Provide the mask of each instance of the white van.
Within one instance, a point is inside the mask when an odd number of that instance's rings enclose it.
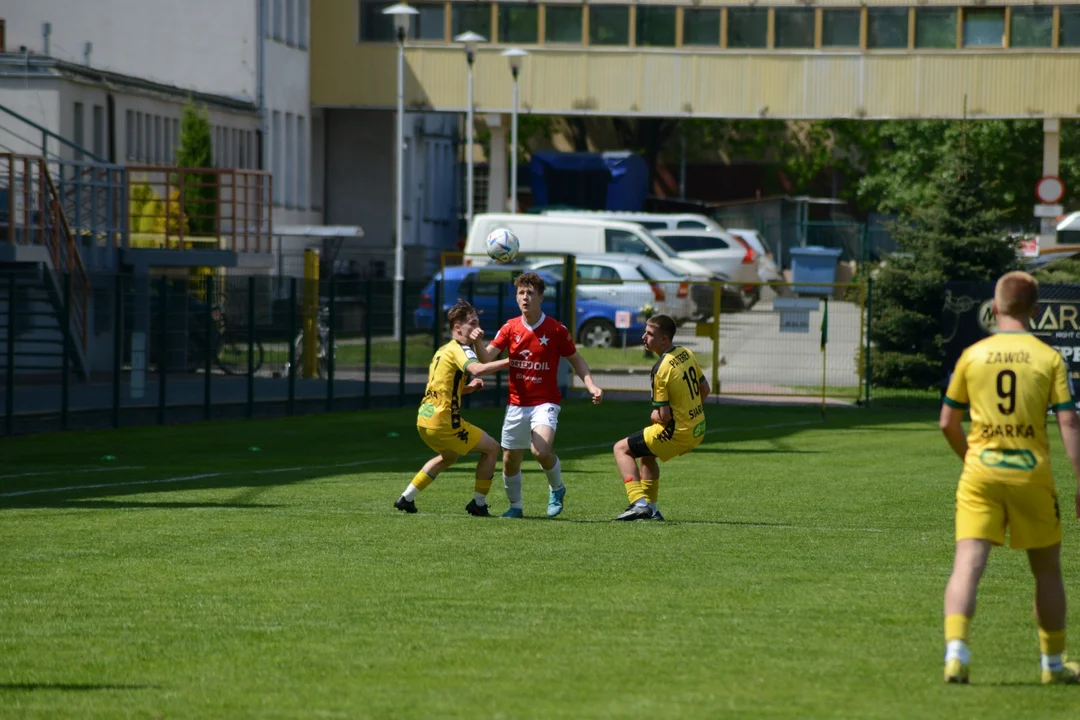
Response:
[[[466,264],[483,264],[490,262],[486,253],[486,238],[495,229],[508,228],[519,238],[521,254],[546,252],[555,253],[582,254],[622,253],[645,255],[658,261],[679,274],[686,275],[693,281],[730,280],[718,275],[699,263],[680,257],[674,249],[638,224],[582,217],[560,217],[532,214],[480,214],[475,216],[465,246]]]
[[[679,213],[656,213],[625,211],[553,210],[544,210],[543,215],[555,217],[570,217],[589,218],[613,220],[636,223],[650,230],[724,230],[723,226],[710,217],[701,214]]]

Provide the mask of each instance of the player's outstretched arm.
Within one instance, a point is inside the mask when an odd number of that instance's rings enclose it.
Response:
[[[479,377],[493,374],[508,369],[509,365],[509,358],[497,360],[490,362],[476,362],[468,364],[466,371],[475,377]]]
[[[703,400],[711,393],[711,388],[708,382],[705,378],[701,378],[699,382],[699,388],[700,396]]]
[[[574,369],[576,374],[584,383],[588,391],[592,397],[593,404],[599,404],[602,400],[603,392],[594,382],[591,375],[590,369],[586,361],[576,352],[566,358]]]
[[[964,410],[943,403],[940,416],[939,426],[952,450],[964,461],[967,452],[968,444],[962,426]]]
[[[1058,419],[1059,429],[1066,451],[1079,483],[1080,483],[1080,417],[1075,409],[1068,409],[1064,410],[1058,410],[1056,414]],[[1078,488],[1075,501],[1077,517],[1080,518],[1080,486]]]
[[[501,350],[493,345],[484,343],[484,332],[482,328],[475,328],[469,335],[470,344],[481,363],[488,363],[493,361],[501,354]]]

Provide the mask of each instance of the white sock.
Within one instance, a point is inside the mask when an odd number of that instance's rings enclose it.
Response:
[[[1058,671],[1062,669],[1063,663],[1063,658],[1062,654],[1051,655],[1043,654],[1041,656],[1041,667],[1045,670]]]
[[[658,511],[657,504],[655,503],[647,503],[648,507],[654,512]]]
[[[505,491],[511,508],[522,509],[522,476],[520,471],[512,476],[503,475]]]
[[[474,492],[474,499],[475,503],[478,507],[482,507],[486,506],[486,496],[478,492]]]
[[[564,487],[561,474],[561,464],[558,457],[556,457],[554,465],[549,469],[545,470],[549,485],[549,488],[553,491],[559,490],[560,488]]]
[[[970,658],[970,651],[966,642],[959,640],[952,640],[947,643],[945,658],[946,662],[952,659],[959,659],[961,663],[965,665],[969,664]]]
[[[410,501],[414,499],[418,494],[420,490],[414,485],[410,483],[402,494],[405,499]]]

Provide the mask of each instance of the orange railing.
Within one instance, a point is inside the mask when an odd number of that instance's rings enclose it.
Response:
[[[0,240],[13,245],[45,247],[54,270],[68,273],[71,278],[71,304],[68,309],[70,326],[84,354],[87,348],[87,319],[91,286],[79,249],[69,226],[61,201],[44,159],[38,156],[10,154],[0,154],[0,231]]]
[[[219,249],[240,252],[272,252],[272,175],[266,171],[148,166],[127,166],[128,178],[129,246],[183,250],[190,249]]]

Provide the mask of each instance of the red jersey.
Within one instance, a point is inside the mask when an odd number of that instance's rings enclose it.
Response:
[[[508,349],[510,362],[509,405],[530,407],[546,403],[560,403],[561,397],[558,387],[558,370],[560,358],[574,355],[577,351],[569,331],[563,324],[543,314],[537,324],[531,328],[521,316],[508,321],[499,331],[490,344],[500,351]]]

